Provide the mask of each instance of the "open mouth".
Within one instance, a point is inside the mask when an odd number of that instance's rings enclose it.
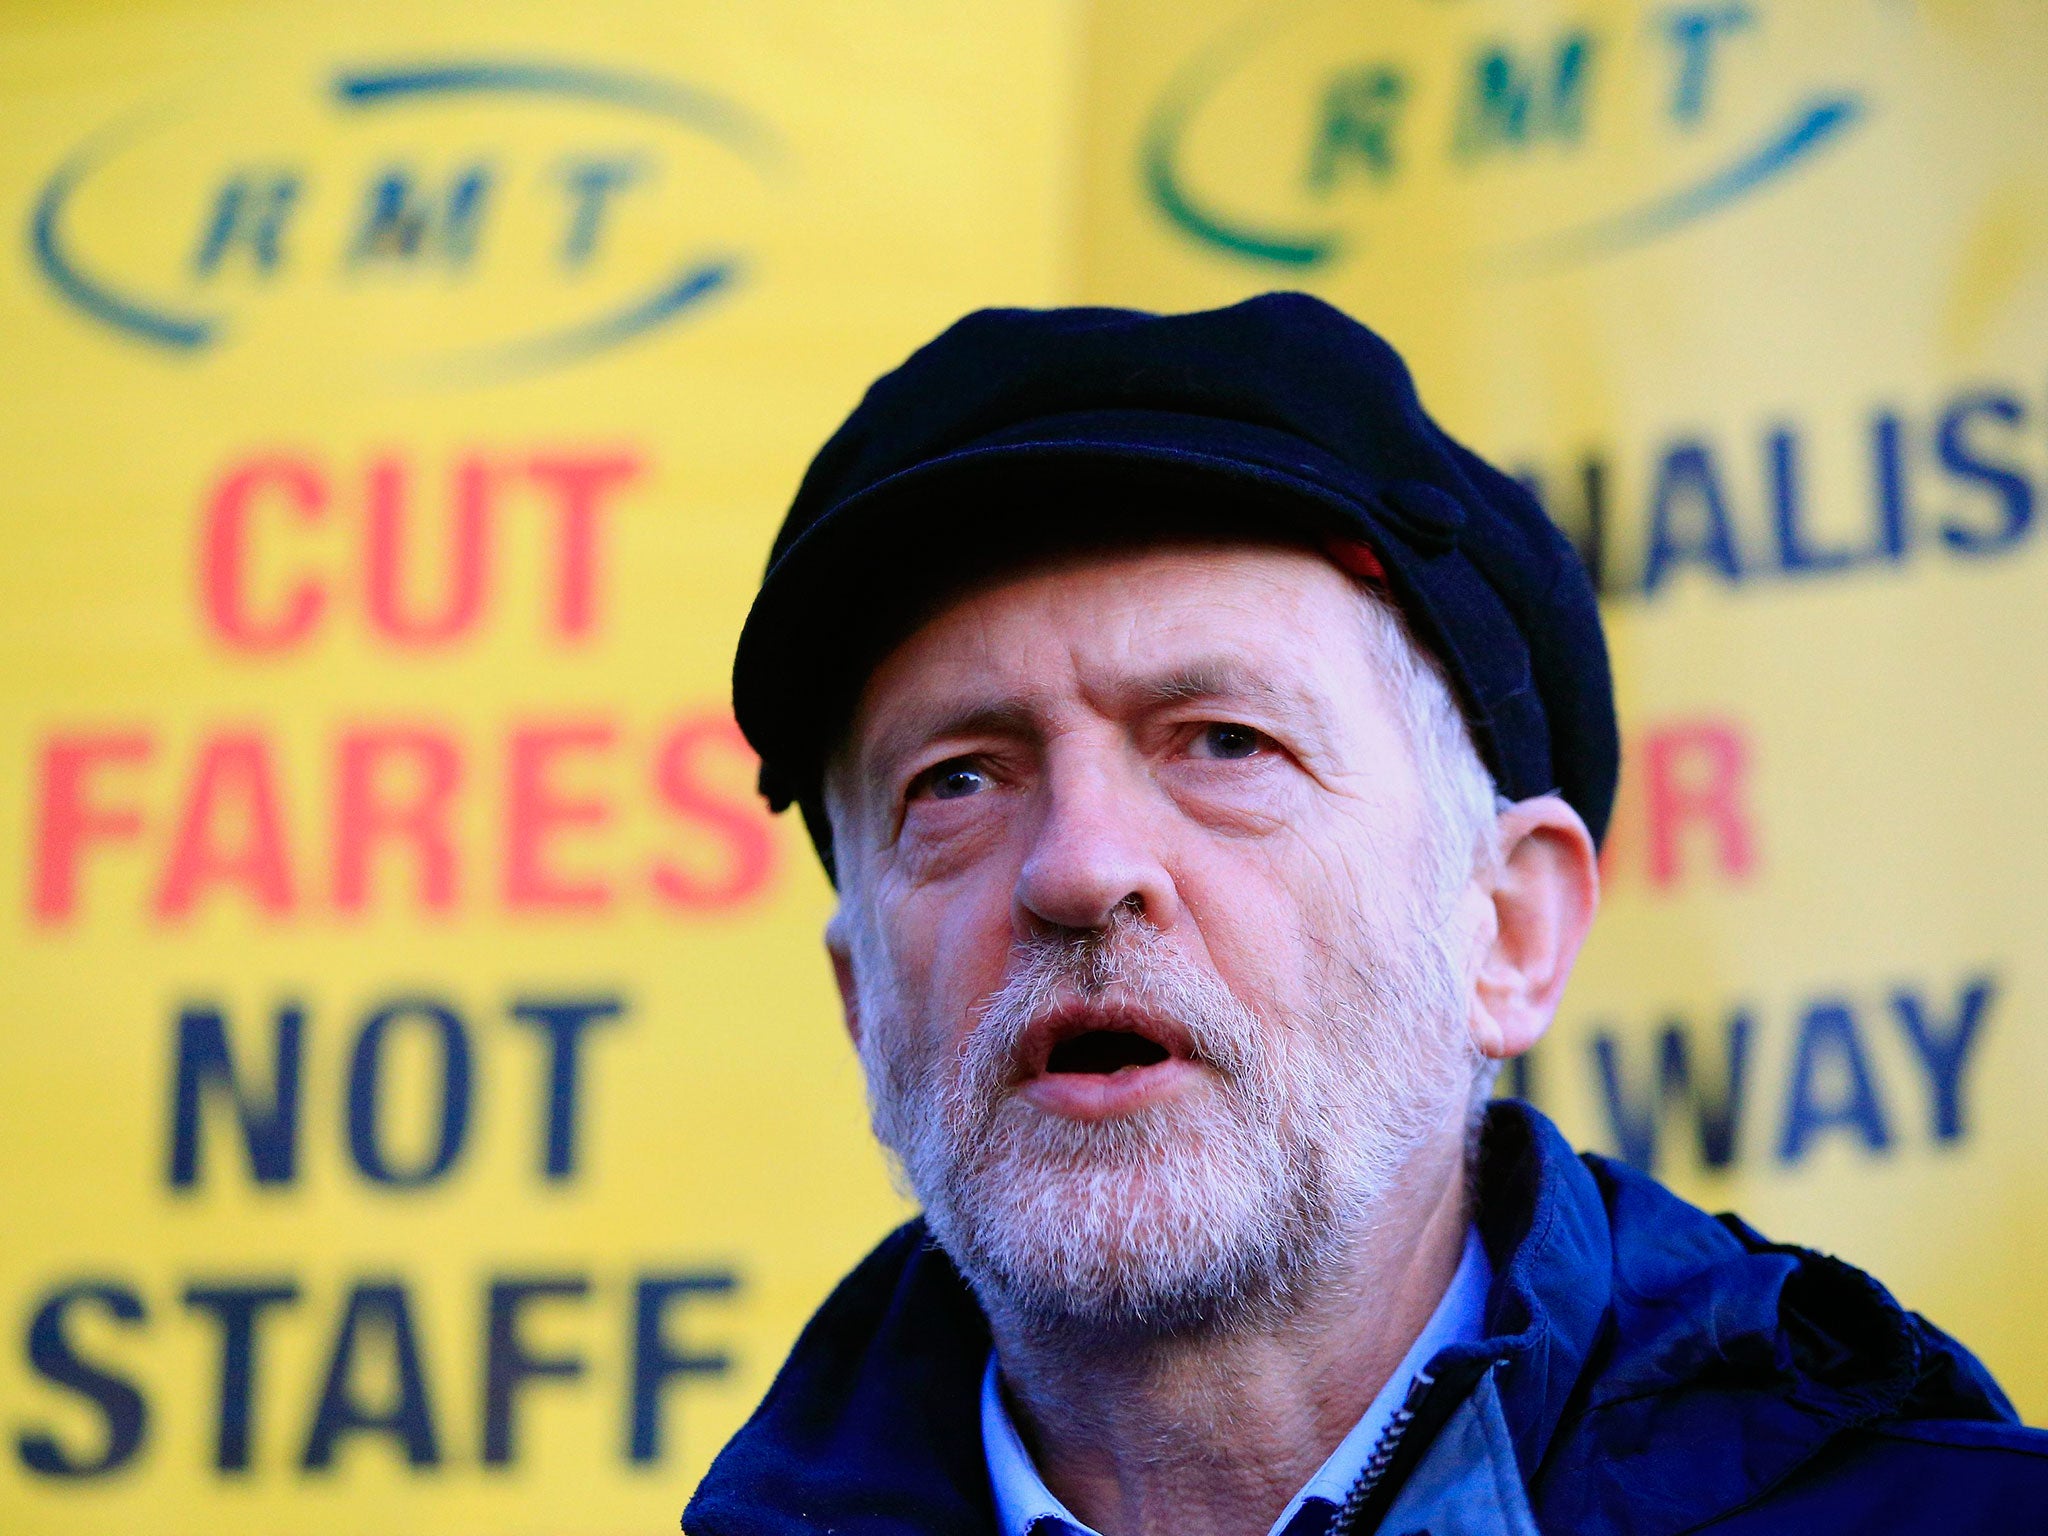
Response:
[[[1054,1045],[1047,1058],[1044,1070],[1046,1074],[1110,1075],[1127,1068],[1141,1068],[1167,1060],[1170,1053],[1163,1045],[1141,1034],[1128,1030],[1092,1029],[1062,1039]]]
[[[1193,1088],[1204,1074],[1186,1028],[1169,1016],[1099,1003],[1071,1005],[1040,1018],[1027,1033],[1022,1049],[1026,1074],[1020,1088],[1024,1100],[1042,1111],[1075,1120],[1101,1120],[1132,1114]]]
[[[1187,1030],[1176,1020],[1144,1010],[1096,1003],[1070,1005],[1042,1017],[1027,1032],[1022,1046],[1025,1075],[1020,1088],[1024,1100],[1043,1111],[1074,1120],[1101,1120],[1134,1113],[1190,1089],[1203,1075]]]

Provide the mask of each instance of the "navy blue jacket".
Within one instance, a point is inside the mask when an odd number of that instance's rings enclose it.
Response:
[[[1629,1168],[1573,1152],[1549,1121],[1522,1103],[1493,1105],[1483,1138],[1477,1221],[1495,1271],[1483,1341],[1440,1352],[1388,1478],[1354,1530],[1437,1536],[1672,1536],[1705,1529],[1731,1536],[2048,1531],[2048,1433],[2023,1428],[1997,1384],[1970,1354],[1854,1268],[1815,1252],[1769,1243],[1733,1217],[1711,1218]],[[758,1411],[719,1456],[682,1517],[690,1536],[791,1536],[797,1532],[986,1536],[996,1528],[979,1430],[978,1390],[990,1343],[985,1319],[957,1272],[915,1221],[892,1235],[845,1280],[807,1327]]]

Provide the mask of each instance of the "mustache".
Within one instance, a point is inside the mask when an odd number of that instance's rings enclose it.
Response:
[[[1004,983],[982,1003],[975,1024],[962,1044],[962,1069],[955,1084],[956,1107],[984,1106],[1022,1073],[1022,1042],[1035,1024],[1067,1004],[1113,1005],[1172,1018],[1186,1032],[1190,1058],[1213,1069],[1228,1082],[1261,1077],[1265,1061],[1259,1017],[1217,977],[1192,961],[1161,933],[1128,909],[1119,908],[1102,928],[1077,934],[1042,936],[1016,945]]]

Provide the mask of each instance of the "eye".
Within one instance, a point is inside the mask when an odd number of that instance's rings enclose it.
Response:
[[[1195,756],[1221,760],[1242,760],[1255,756],[1269,744],[1267,736],[1251,727],[1223,722],[1212,722],[1201,727],[1193,743]]]
[[[908,799],[927,797],[937,800],[951,800],[965,798],[990,787],[992,780],[988,774],[968,759],[952,759],[933,765],[912,779],[907,794]]]

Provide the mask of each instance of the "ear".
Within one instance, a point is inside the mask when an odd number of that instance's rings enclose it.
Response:
[[[1492,933],[1476,974],[1471,1026],[1476,1046],[1490,1059],[1510,1058],[1531,1049],[1548,1029],[1596,908],[1600,885],[1593,839],[1576,811],[1558,796],[1546,795],[1523,801],[1502,812],[1498,822],[1501,856],[1491,881]]]
[[[848,931],[850,920],[843,902],[836,910],[824,929],[824,939],[841,999],[845,1026],[857,1050],[859,1046],[861,1028],[854,968],[852,964]]]

